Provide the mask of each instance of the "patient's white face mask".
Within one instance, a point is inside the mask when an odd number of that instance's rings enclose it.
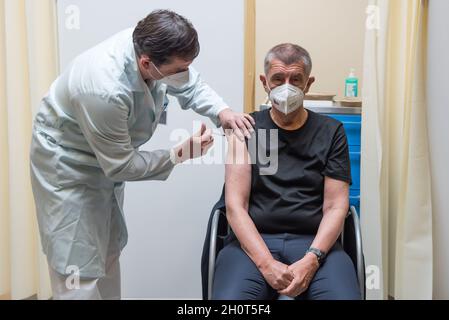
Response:
[[[162,78],[160,81],[165,84],[172,87],[176,88],[180,88],[184,86],[189,83],[190,79],[190,71],[188,70],[169,76],[165,76],[156,66],[153,62],[151,62],[156,70],[161,76]]]
[[[277,87],[270,91],[269,96],[270,99],[274,108],[287,115],[299,109],[303,104],[304,99],[305,95],[302,90],[287,83]]]

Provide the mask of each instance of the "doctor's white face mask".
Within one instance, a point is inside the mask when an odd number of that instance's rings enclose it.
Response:
[[[190,71],[188,70],[169,76],[165,76],[153,62],[151,62],[156,70],[160,74],[162,78],[160,81],[165,84],[172,87],[176,88],[180,88],[184,86],[189,83],[190,79]]]
[[[180,88],[184,86],[189,83],[190,79],[190,74],[189,70],[183,72],[175,74],[174,75],[163,78],[161,81],[167,85],[176,88]]]
[[[303,104],[305,96],[304,92],[300,89],[292,85],[286,83],[286,84],[277,87],[271,90],[269,94],[270,99],[274,108],[287,115],[299,109]]]

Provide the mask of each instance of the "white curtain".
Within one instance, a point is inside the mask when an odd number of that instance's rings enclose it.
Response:
[[[0,0],[0,168],[0,299],[23,299],[36,295],[41,299],[48,299],[51,295],[46,259],[42,254],[35,215],[34,201],[31,190],[29,170],[29,151],[31,136],[32,120],[36,111],[39,101],[45,94],[58,72],[56,33],[55,0]]]
[[[364,67],[362,150],[361,203],[361,214],[362,230],[367,268],[367,299],[385,299],[391,296],[397,299],[432,299],[432,283],[433,263],[431,189],[428,136],[427,130],[426,81],[427,24],[428,0],[371,0],[368,9]]]

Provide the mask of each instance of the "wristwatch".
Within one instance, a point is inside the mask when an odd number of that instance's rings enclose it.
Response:
[[[319,265],[321,266],[324,262],[326,257],[326,253],[316,248],[310,247],[306,252],[306,254],[311,253],[313,253],[317,257]]]

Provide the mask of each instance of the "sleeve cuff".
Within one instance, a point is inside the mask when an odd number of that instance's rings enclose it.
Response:
[[[219,107],[218,107],[216,112],[215,119],[211,119],[217,127],[218,128],[222,127],[222,124],[219,118],[219,114],[222,112],[227,109],[231,109],[228,105],[224,105]]]
[[[172,164],[176,166],[176,165],[180,164],[180,162],[178,158],[176,157],[175,148],[172,148],[170,151],[170,160]]]

